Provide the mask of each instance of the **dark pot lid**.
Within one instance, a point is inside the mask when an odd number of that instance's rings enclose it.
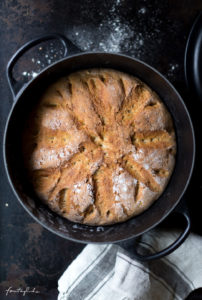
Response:
[[[185,54],[185,75],[187,84],[190,90],[202,101],[202,12],[201,12],[194,23],[188,38]]]

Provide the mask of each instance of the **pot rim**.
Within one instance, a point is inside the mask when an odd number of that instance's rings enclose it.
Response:
[[[64,238],[76,242],[85,243],[103,244],[120,242],[128,240],[139,236],[155,227],[165,219],[176,207],[179,203],[185,193],[190,182],[194,167],[195,159],[196,146],[194,130],[191,118],[188,110],[182,98],[176,89],[168,79],[157,70],[153,67],[146,63],[138,59],[132,57],[128,55],[120,53],[102,52],[92,52],[83,52],[70,55],[59,60],[48,66],[39,72],[36,77],[32,78],[29,82],[22,86],[15,96],[13,104],[8,115],[4,131],[3,142],[3,155],[4,163],[8,180],[11,186],[14,193],[18,200],[24,208],[34,220],[47,229],[53,233],[59,236]],[[182,190],[178,199],[167,212],[163,214],[161,218],[151,226],[150,226],[144,231],[134,235],[134,234],[129,237],[122,238],[114,240],[106,241],[102,242],[83,240],[70,237],[46,224],[34,215],[32,211],[24,204],[13,185],[10,174],[8,169],[8,165],[6,155],[6,143],[8,127],[15,107],[18,103],[19,100],[22,95],[29,87],[34,81],[39,80],[40,76],[52,68],[61,63],[72,58],[83,56],[88,56],[91,55],[97,55],[114,56],[123,57],[130,60],[137,62],[143,65],[156,74],[161,77],[161,79],[165,81],[171,90],[176,94],[178,99],[182,105],[188,118],[189,123],[192,135],[193,147],[192,155],[191,164],[187,181]],[[108,227],[116,225],[109,225],[93,226],[94,227]],[[88,225],[80,224],[78,226],[82,226],[93,227]],[[151,209],[149,207],[147,210]]]

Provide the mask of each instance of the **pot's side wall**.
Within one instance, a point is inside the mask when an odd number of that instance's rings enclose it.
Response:
[[[141,62],[133,59],[126,56],[102,53],[89,53],[73,56],[63,60],[52,66],[43,72],[29,84],[25,90],[20,92],[17,98],[17,102],[13,109],[7,129],[5,156],[7,163],[8,171],[13,188],[18,198],[27,211],[46,228],[63,237],[78,241],[91,242],[114,242],[137,236],[155,226],[170,213],[171,210],[176,206],[185,190],[189,180],[192,170],[195,149],[194,148],[195,142],[190,118],[186,109],[180,97],[174,89],[158,72]],[[146,211],[140,215],[124,223],[111,226],[104,227],[98,231],[96,227],[84,226],[80,225],[76,226],[72,223],[58,216],[52,212],[37,199],[32,190],[23,171],[21,160],[21,152],[20,137],[24,125],[24,121],[45,87],[61,76],[74,71],[94,67],[104,67],[117,69],[129,73],[138,77],[148,84],[160,97],[164,102],[171,113],[174,121],[177,138],[177,156],[175,169],[170,181],[165,191],[159,199]]]

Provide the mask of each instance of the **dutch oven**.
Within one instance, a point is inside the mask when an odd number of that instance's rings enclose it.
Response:
[[[10,184],[18,200],[29,214],[38,222],[43,226],[52,232],[64,238],[78,242],[91,243],[114,243],[137,237],[158,225],[162,221],[172,212],[179,213],[184,217],[186,225],[183,231],[176,241],[165,249],[157,253],[146,255],[138,254],[137,249],[134,249],[135,257],[140,260],[149,260],[162,257],[170,253],[180,246],[188,235],[190,230],[190,219],[182,198],[186,190],[189,183],[193,168],[195,156],[195,138],[192,123],[186,107],[181,97],[169,81],[155,69],[143,62],[125,55],[119,54],[96,52],[82,52],[66,38],[57,34],[50,34],[52,35],[43,36],[29,42],[20,48],[13,56],[9,62],[7,68],[7,77],[13,96],[14,103],[8,117],[5,130],[3,146],[5,166]],[[108,226],[97,227],[78,224],[73,223],[53,212],[37,198],[27,179],[22,161],[21,138],[24,123],[26,119],[43,90],[53,82],[63,76],[75,71],[90,68],[110,68],[119,70],[138,77],[155,91],[167,107],[173,119],[176,133],[177,145],[176,164],[171,178],[164,192],[159,198],[149,209],[125,222]],[[13,76],[13,68],[18,59],[29,49],[37,44],[52,39],[59,39],[65,48],[64,54],[64,58],[49,66],[43,70],[34,78],[24,85],[17,91],[18,84]]]

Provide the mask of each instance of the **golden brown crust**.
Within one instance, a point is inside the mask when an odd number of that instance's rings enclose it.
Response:
[[[164,105],[153,91],[137,78],[118,71],[107,69],[92,69],[74,73],[57,81],[46,90],[30,117],[23,138],[23,150],[25,158],[25,163],[35,190],[41,199],[53,210],[72,221],[93,225],[105,225],[124,221],[140,213],[150,206],[152,202],[158,198],[165,188],[174,168],[176,147],[175,134],[171,117]]]

